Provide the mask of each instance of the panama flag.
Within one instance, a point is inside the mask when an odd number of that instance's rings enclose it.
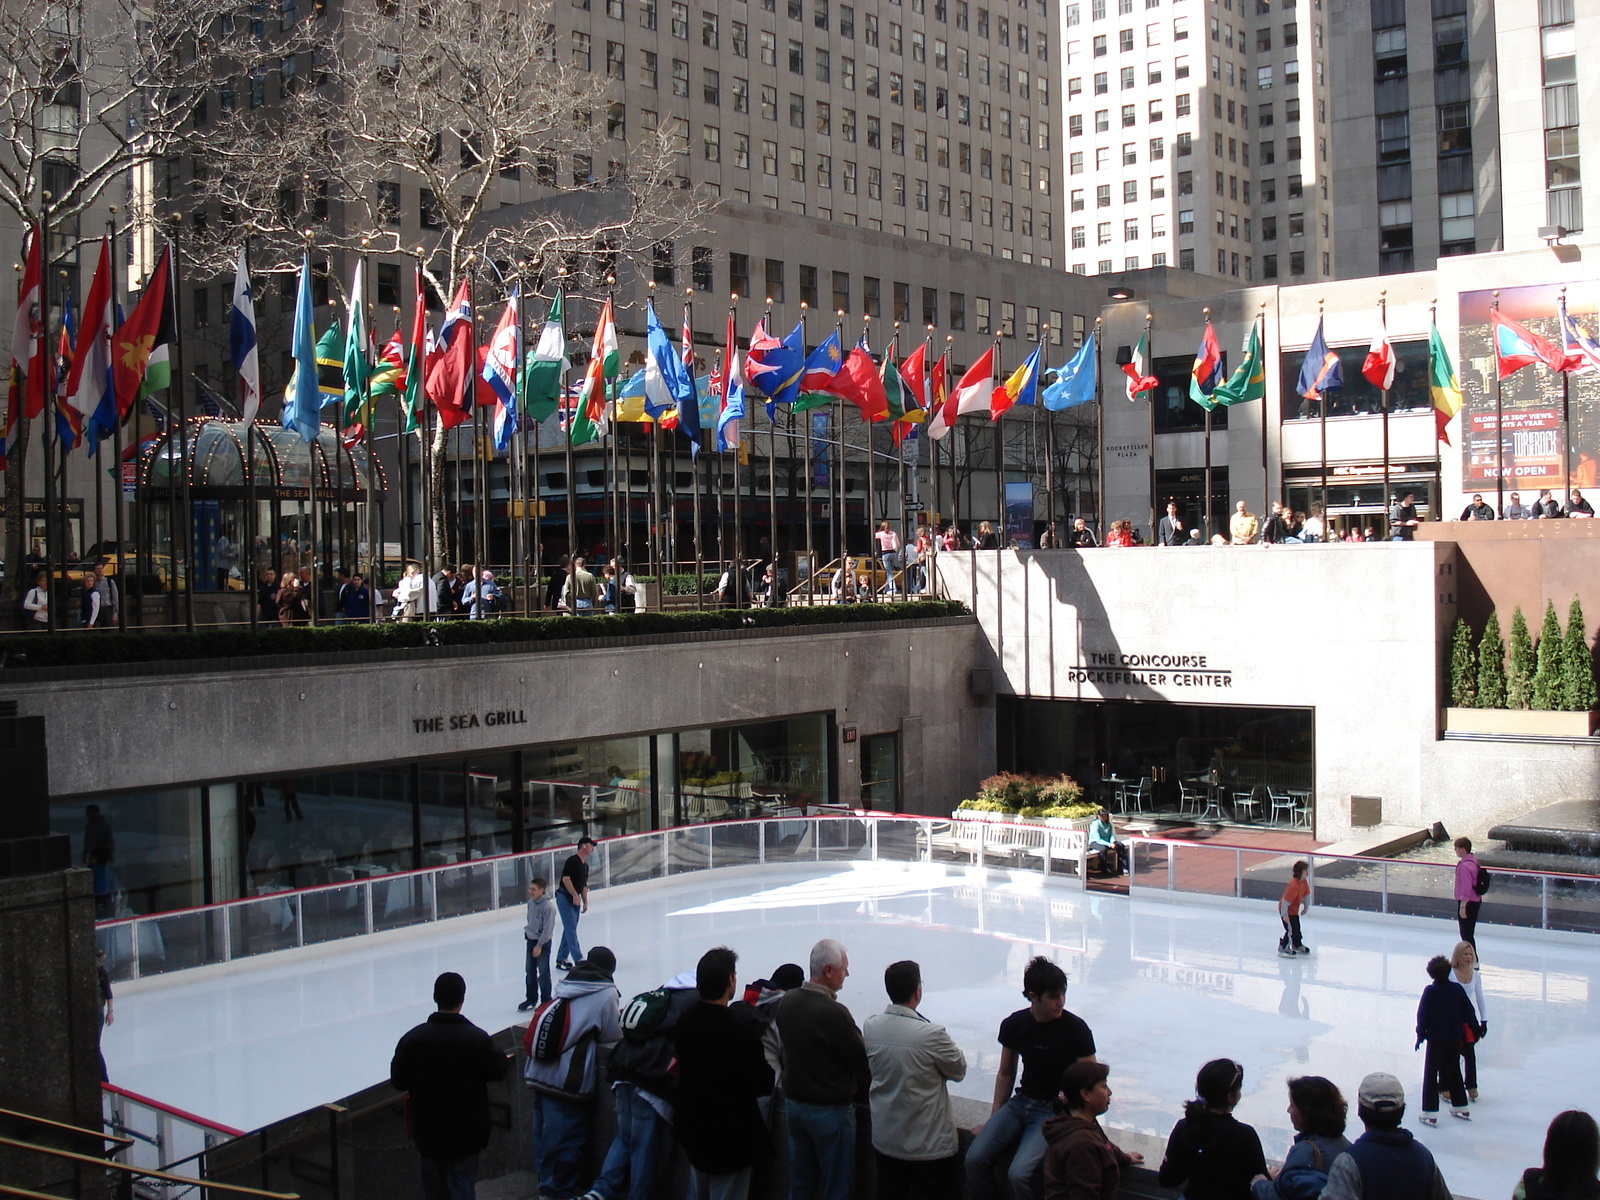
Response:
[[[1223,370],[1221,350],[1212,325],[1208,318],[1202,338],[1191,367],[1189,393],[1192,400],[1208,411],[1216,407],[1210,396],[1222,379]]]
[[[1547,340],[1527,329],[1519,323],[1503,316],[1496,307],[1490,313],[1497,365],[1498,378],[1504,380],[1517,371],[1536,362],[1544,362],[1551,370],[1561,371],[1564,360],[1563,354]]]
[[[108,237],[103,237],[100,256],[83,311],[70,373],[67,380],[65,403],[79,415],[90,453],[94,453],[100,439],[110,434],[116,426],[116,412],[112,393],[110,335],[114,320],[110,278],[110,246]]]
[[[482,376],[494,394],[497,404],[494,421],[494,443],[496,451],[502,453],[509,448],[512,437],[519,428],[517,404],[517,370],[522,357],[521,340],[520,295],[515,286],[488,345]]]
[[[256,419],[261,399],[261,388],[255,311],[245,252],[242,246],[238,258],[230,316],[229,344],[231,360],[240,377],[242,397],[242,419],[247,425]]]
[[[1125,391],[1128,401],[1135,402],[1142,395],[1157,388],[1160,380],[1150,374],[1149,335],[1147,330],[1132,351],[1132,359],[1121,368],[1127,377]]]
[[[1386,392],[1392,389],[1396,371],[1396,355],[1386,333],[1386,314],[1380,306],[1377,327],[1362,367],[1362,374],[1373,387]]]
[[[1576,372],[1600,370],[1600,343],[1586,333],[1583,328],[1574,321],[1567,310],[1566,299],[1564,293],[1559,300],[1559,314],[1563,338],[1563,371]]]

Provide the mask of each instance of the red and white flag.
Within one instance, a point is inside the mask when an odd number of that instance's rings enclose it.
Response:
[[[1396,355],[1387,337],[1385,312],[1380,306],[1377,328],[1362,367],[1362,374],[1376,388],[1383,391],[1391,391],[1396,373]]]
[[[994,358],[995,352],[993,345],[968,368],[957,385],[955,396],[956,405],[954,413],[955,418],[975,412],[990,416],[990,401],[993,388]]]

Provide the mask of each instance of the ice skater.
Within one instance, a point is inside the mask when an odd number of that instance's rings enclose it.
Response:
[[[1293,864],[1291,880],[1287,883],[1279,902],[1279,913],[1284,932],[1278,943],[1279,956],[1290,957],[1311,953],[1302,938],[1301,917],[1310,906],[1310,886],[1307,879],[1308,863],[1301,859]]]
[[[1417,1013],[1416,1049],[1426,1044],[1421,1122],[1427,1125],[1437,1125],[1440,1093],[1448,1093],[1451,1116],[1470,1121],[1469,1100],[1460,1072],[1462,1045],[1469,1031],[1475,1037],[1477,1015],[1465,990],[1451,978],[1451,963],[1445,956],[1434,956],[1426,966],[1432,983],[1423,990]]]

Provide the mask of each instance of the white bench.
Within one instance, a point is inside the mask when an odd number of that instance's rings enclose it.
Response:
[[[974,863],[981,864],[992,858],[1007,860],[1018,866],[1031,865],[1030,860],[1036,860],[1046,875],[1054,874],[1060,864],[1071,864],[1081,885],[1087,878],[1087,835],[1083,830],[1044,824],[1025,824],[981,814],[957,811],[945,830],[935,826],[932,835],[932,849],[968,855]]]

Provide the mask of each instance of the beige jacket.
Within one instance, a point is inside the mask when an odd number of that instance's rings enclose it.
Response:
[[[1254,515],[1247,513],[1243,514],[1235,513],[1230,520],[1230,532],[1232,543],[1236,545],[1250,544],[1255,539],[1259,526],[1258,520]]]
[[[907,1161],[925,1161],[952,1157],[959,1149],[946,1083],[964,1079],[967,1061],[943,1025],[931,1022],[913,1008],[893,1004],[864,1021],[863,1035],[872,1077],[869,1097],[874,1148],[886,1156]]]

